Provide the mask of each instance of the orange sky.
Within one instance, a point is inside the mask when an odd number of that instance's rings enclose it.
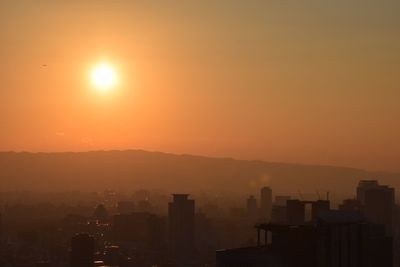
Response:
[[[19,1],[5,0],[0,2],[0,151],[79,151],[103,149],[140,149],[275,161],[339,165],[395,171],[400,171],[400,81],[399,77],[400,57],[400,1],[377,1],[296,1],[119,1]],[[119,71],[120,85],[108,94],[98,94],[87,80],[92,66],[103,58],[113,63]]]

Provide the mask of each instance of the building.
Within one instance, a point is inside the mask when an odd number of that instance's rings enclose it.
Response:
[[[358,185],[357,190],[357,199],[361,205],[361,209],[366,219],[370,222],[377,224],[383,224],[386,228],[386,234],[391,235],[393,231],[393,218],[395,203],[395,192],[394,188],[385,185],[381,185],[375,180],[361,180]]]
[[[272,191],[270,187],[264,187],[261,189],[260,204],[260,218],[266,221],[270,221],[271,220],[272,206]]]
[[[272,209],[271,220],[270,222],[272,223],[279,224],[285,224],[287,220],[286,221],[287,210],[286,205],[284,206],[277,205],[273,205]]]
[[[247,213],[250,218],[253,218],[257,217],[258,211],[257,202],[256,198],[252,195],[246,200],[246,205]]]
[[[270,221],[271,223],[280,224],[285,224],[287,220],[286,218],[287,212],[287,207],[286,209],[287,203],[287,201],[291,199],[291,197],[289,196],[283,196],[279,195],[281,196],[275,196],[275,201],[273,206],[272,207],[271,219]]]
[[[317,247],[317,240],[316,238],[317,232],[315,227],[311,225],[302,225],[296,226],[269,224],[261,224],[256,227],[258,234],[258,245],[254,247],[249,247],[226,250],[221,250],[216,252],[216,267],[264,267],[268,266],[275,267],[316,267],[316,259],[315,254]],[[272,235],[272,243],[266,243],[268,235]],[[262,231],[264,232],[264,238],[260,236]]]
[[[304,224],[305,222],[305,205],[303,201],[297,200],[287,200],[286,211],[286,223],[289,224],[293,225],[300,224]]]
[[[196,249],[196,257],[201,260],[202,266],[207,266],[204,264],[212,264],[215,260],[215,250],[217,249],[218,241],[219,234],[215,228],[213,221],[208,218],[205,213],[204,214],[201,210],[197,210],[195,217]]]
[[[365,194],[367,190],[378,186],[378,181],[376,180],[361,180],[358,185],[357,188],[357,200],[363,205],[365,202]]]
[[[71,241],[71,258],[70,267],[94,267],[94,259],[95,245],[94,238],[87,234],[81,233],[83,234],[78,234],[73,237]]]
[[[256,226],[258,246],[216,251],[216,267],[259,267],[263,266],[282,267],[392,267],[392,239],[385,236],[382,226],[366,223],[360,213],[332,210],[319,213],[315,223],[299,225],[261,224]],[[268,236],[272,237],[271,242],[267,242]]]
[[[326,212],[330,210],[330,201],[328,200],[319,200],[315,201],[311,201],[308,203],[311,203],[311,220],[314,221],[315,221],[320,214]]]
[[[385,236],[384,226],[367,223],[360,212],[335,210],[322,213],[318,218],[318,222],[317,226],[318,230],[318,267],[344,266],[353,267],[393,267],[393,251],[392,238]]]
[[[380,185],[373,188],[368,189],[365,193],[364,205],[363,210],[365,216],[367,220],[373,223],[378,224],[383,224],[386,228],[386,233],[391,236],[393,229],[393,218],[395,203],[395,195],[394,188],[389,187]]]
[[[302,201],[294,199],[292,200],[287,200],[286,211],[286,223],[291,225],[302,224],[313,222],[315,222],[320,213],[325,212],[330,210],[330,201],[328,200],[306,201]],[[306,219],[306,205],[311,205],[311,218]]]
[[[170,202],[168,206],[168,243],[171,256],[176,263],[176,267],[185,266],[191,266],[195,249],[195,201],[188,198],[189,194],[173,194],[173,202]]]

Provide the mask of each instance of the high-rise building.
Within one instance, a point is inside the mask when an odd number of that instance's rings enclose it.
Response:
[[[379,186],[377,180],[361,180],[358,185],[357,188],[357,200],[363,205],[365,202],[365,195],[366,191],[372,188]]]
[[[385,185],[379,185],[378,181],[374,180],[361,180],[357,188],[357,199],[361,204],[361,209],[364,215],[368,221],[373,223],[380,224],[384,225],[386,228],[386,232],[388,235],[392,234],[393,226],[393,216],[395,204],[395,189]]]
[[[370,267],[381,266],[392,267],[393,263],[392,238],[385,236],[384,226],[365,222],[363,217],[359,212],[338,210],[332,210],[328,212],[324,212],[319,216],[317,225],[318,231],[318,248],[317,252],[318,266],[361,266]]]
[[[271,217],[272,207],[272,191],[270,187],[264,187],[261,189],[260,208],[260,214],[262,219],[266,221],[270,221]]]
[[[71,267],[93,267],[94,265],[94,253],[95,247],[94,238],[91,236],[87,234],[81,233],[82,234],[78,234],[72,238],[71,243]]]
[[[363,209],[366,219],[372,223],[381,224],[386,227],[386,232],[389,236],[392,232],[393,228],[393,216],[395,204],[395,193],[393,188],[386,186],[381,185],[367,190],[365,193],[365,201]]]
[[[246,201],[247,215],[248,213],[249,217],[254,218],[257,216],[258,210],[257,205],[257,201],[256,199],[252,194]]]
[[[176,264],[177,267],[184,266],[190,266],[190,263],[193,259],[195,240],[195,201],[188,198],[189,194],[173,194],[173,202],[170,202],[168,206],[168,229],[169,247],[171,255]]]

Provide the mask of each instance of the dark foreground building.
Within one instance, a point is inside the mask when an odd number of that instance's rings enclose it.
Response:
[[[392,239],[385,236],[385,231],[383,226],[366,223],[358,212],[334,211],[321,212],[315,224],[290,225],[268,224],[257,225],[258,241],[259,246],[217,251],[216,256],[217,267],[237,267],[241,266],[252,267],[364,267],[392,267]]]
[[[71,243],[71,259],[70,266],[73,267],[93,267],[94,265],[94,253],[95,247],[94,238],[87,234],[85,234],[81,233],[83,234],[78,234],[72,238]]]
[[[395,205],[395,191],[392,187],[385,185],[380,185],[377,180],[361,180],[358,185],[357,190],[357,201],[361,204],[361,208],[367,220],[374,223],[379,224],[385,225],[386,229],[385,228],[386,234],[391,235],[393,234],[393,216]]]

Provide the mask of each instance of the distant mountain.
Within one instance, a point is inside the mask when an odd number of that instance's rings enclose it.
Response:
[[[309,192],[313,193],[317,191],[324,195],[327,190],[334,194],[351,196],[355,194],[355,187],[360,179],[377,179],[382,183],[389,184],[400,190],[400,174],[396,173],[374,172],[350,168],[326,166],[319,166],[239,160],[227,158],[215,158],[187,155],[178,155],[137,150],[125,151],[102,151],[71,153],[26,153],[0,152],[0,191],[18,190],[63,191],[71,190],[92,191],[108,189],[124,190],[133,189],[160,189],[170,192],[182,192],[243,193],[256,192],[260,186],[267,184],[273,187],[274,192],[285,193]]]

